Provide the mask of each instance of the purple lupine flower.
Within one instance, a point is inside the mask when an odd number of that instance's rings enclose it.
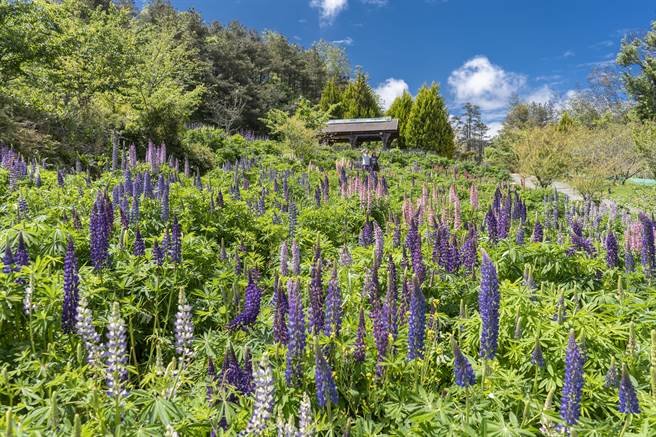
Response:
[[[625,255],[624,259],[625,269],[626,273],[630,273],[634,271],[635,267],[635,263],[633,253],[629,244],[628,240],[626,240],[625,243]]]
[[[335,405],[338,401],[338,396],[335,383],[330,366],[323,355],[321,349],[317,344],[315,348],[315,381],[317,402],[320,407],[325,407],[330,401]]]
[[[193,347],[192,349],[193,333],[192,306],[188,304],[184,290],[182,288],[179,293],[178,308],[175,321],[175,340],[176,352],[178,355],[179,366],[182,370],[190,363],[193,356]]]
[[[57,182],[59,187],[62,188],[65,186],[64,178],[64,174],[62,170],[61,169],[57,169]]]
[[[506,196],[505,198],[503,207],[500,209],[499,214],[497,225],[497,234],[498,238],[503,239],[507,237],[510,226],[510,222],[511,218],[510,216],[511,200],[510,196]]]
[[[136,256],[145,256],[145,244],[140,232],[139,227],[137,227],[135,234],[135,238],[133,250],[133,255]]]
[[[260,311],[260,307],[262,291],[257,285],[254,280],[254,271],[249,272],[248,284],[245,290],[244,308],[241,313],[234,318],[228,325],[228,329],[232,331],[240,328],[244,329],[253,324],[254,324]]]
[[[475,384],[476,377],[472,367],[468,359],[464,355],[454,337],[451,337],[451,344],[454,355],[454,375],[456,384],[461,387],[467,387]]]
[[[419,281],[415,276],[410,303],[410,315],[408,321],[408,359],[423,358],[425,334],[426,322],[426,301],[420,285]]]
[[[364,224],[360,234],[360,242],[359,240],[360,245],[366,247],[373,243],[373,234],[372,223],[367,219]]]
[[[340,263],[344,266],[350,266],[352,263],[352,258],[347,246],[345,245],[341,248],[340,255]]]
[[[162,266],[163,264],[164,258],[164,254],[157,241],[156,239],[153,245],[152,254],[152,256],[153,260],[157,266]]]
[[[533,233],[531,237],[531,241],[534,242],[542,242],[544,238],[543,228],[541,224],[537,218],[534,224],[534,226]]]
[[[500,300],[499,287],[496,269],[492,261],[484,250],[482,253],[481,278],[481,282],[479,294],[479,311],[482,323],[480,347],[480,357],[484,359],[492,359],[496,356],[499,325],[499,312]]]
[[[4,255],[2,260],[3,264],[3,273],[7,274],[11,273],[14,269],[14,265],[15,263],[13,254],[10,246],[7,241],[7,243],[5,247]]]
[[[294,275],[299,275],[300,273],[300,250],[296,240],[294,239],[293,238],[291,247],[292,253],[291,262],[292,266],[291,268],[293,276]]]
[[[354,357],[356,363],[364,362],[365,358],[365,345],[366,329],[364,311],[362,308],[360,309],[359,322],[357,332],[357,336],[355,344]]]
[[[224,201],[223,194],[221,190],[219,190],[217,194],[216,204],[218,208],[223,208],[225,204]]]
[[[289,309],[289,305],[287,297],[282,288],[278,282],[276,276],[276,283],[274,287],[274,295],[275,307],[273,332],[275,341],[276,341],[282,344],[287,344],[288,337],[287,332],[287,316]]]
[[[287,345],[286,368],[285,374],[287,383],[291,385],[298,385],[302,379],[303,375],[303,357],[305,353],[306,341],[306,324],[301,295],[299,291],[299,285],[298,280],[290,280],[287,282],[289,305],[289,316],[287,324],[287,330],[288,341]]]
[[[75,255],[74,247],[72,238],[68,236],[67,248],[64,260],[64,280],[63,289],[64,293],[62,313],[62,331],[67,334],[73,332],[76,324],[76,315],[79,299],[79,288],[78,265],[77,259]]]
[[[606,388],[613,388],[618,387],[619,381],[618,374],[615,357],[611,357],[611,363],[607,372],[605,376],[605,384],[604,384]]]
[[[654,224],[650,218],[644,213],[640,213],[639,218],[642,225],[642,242],[641,259],[644,271],[646,276],[651,277],[656,271],[656,258],[654,238]]]
[[[580,349],[576,341],[576,337],[574,331],[570,330],[565,360],[565,372],[563,384],[560,417],[569,425],[573,425],[577,423],[580,415],[581,406],[580,404],[584,382],[583,375],[583,366],[585,362],[585,358]]]
[[[623,363],[621,380],[619,386],[619,396],[618,411],[625,414],[640,414],[640,408],[635,389],[631,380],[629,372],[626,364]]]
[[[333,268],[332,275],[327,287],[326,298],[326,303],[324,327],[324,333],[328,336],[335,335],[333,336],[338,337],[340,332],[342,321],[342,316],[343,312],[341,291],[337,277],[337,268],[335,264]]]
[[[239,433],[238,436],[246,436],[263,435],[266,429],[274,408],[274,386],[273,373],[269,362],[268,355],[264,353],[260,361],[254,377],[255,393],[253,407],[253,412],[245,430]]]
[[[410,255],[412,259],[413,270],[420,283],[425,279],[425,271],[423,257],[421,247],[421,237],[418,230],[418,218],[414,217],[411,221],[409,230],[406,239],[406,244],[410,251]]]
[[[21,220],[27,218],[29,214],[29,209],[27,203],[27,201],[21,196],[18,201],[18,214],[19,220]]]
[[[281,276],[288,276],[288,249],[287,242],[285,241],[284,240],[280,247],[280,272]]]
[[[382,230],[376,221],[374,221],[373,224],[374,235],[375,251],[375,257],[378,261],[382,260],[384,248],[384,234]]]
[[[524,226],[520,223],[521,224],[517,227],[516,236],[515,240],[517,245],[523,245],[525,242],[525,235]]]
[[[387,291],[383,308],[386,321],[389,325],[388,329],[395,340],[398,334],[398,327],[399,317],[397,305],[397,297],[398,282],[396,266],[391,255],[389,255],[388,258],[387,272],[388,278],[387,287]]]
[[[544,367],[544,360],[543,353],[539,340],[539,338],[536,338],[536,341],[531,356],[531,364],[535,365],[541,368]]]
[[[493,209],[489,209],[486,215],[484,220],[486,229],[488,234],[489,240],[493,242],[496,242],[498,238],[497,229],[498,228],[497,224],[497,220],[494,213]]]
[[[173,222],[171,228],[171,237],[169,251],[169,255],[171,259],[174,263],[179,263],[182,259],[182,241],[181,228],[179,224],[177,219],[177,215],[174,215]]]
[[[467,239],[463,245],[461,253],[461,263],[463,266],[469,273],[474,274],[474,270],[476,265],[478,245],[476,229],[472,225],[469,230]]]
[[[127,348],[127,340],[125,322],[121,317],[119,305],[116,301],[112,307],[112,311],[109,318],[106,338],[107,342],[105,348],[106,370],[106,382],[108,386],[107,394],[111,398],[119,400],[127,396],[127,392],[125,388],[125,384],[128,378],[128,374],[126,366],[128,361]]]
[[[109,213],[105,199],[101,192],[99,191],[92,208],[90,223],[90,253],[92,262],[96,270],[101,269],[106,263],[109,257],[108,248],[109,250],[109,233],[111,229],[111,224],[109,221]]]
[[[160,193],[160,220],[164,223],[168,222],[170,215],[170,209],[169,190],[168,185],[164,183],[162,189]]]
[[[322,262],[320,245],[316,244],[314,260],[311,269],[310,300],[310,327],[316,335],[323,330],[324,324],[324,303],[325,299],[322,280]]]
[[[134,224],[139,223],[140,217],[139,197],[135,195],[132,199],[132,208],[130,214],[130,223]]]
[[[76,333],[82,338],[87,354],[87,361],[91,366],[98,367],[102,366],[103,350],[103,346],[101,343],[101,337],[97,332],[93,323],[92,313],[88,306],[86,298],[81,296],[78,303],[76,315]]]
[[[29,265],[30,261],[29,257],[29,253],[26,247],[22,233],[19,233],[17,250],[15,256],[16,270],[20,270],[21,267]]]
[[[607,252],[606,255],[607,266],[610,268],[616,268],[619,264],[619,259],[618,252],[619,248],[617,240],[611,229],[606,236],[605,244]]]

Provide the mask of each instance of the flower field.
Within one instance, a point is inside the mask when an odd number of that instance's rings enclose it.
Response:
[[[650,212],[634,215],[619,208],[572,202],[549,191],[521,191],[507,184],[503,173],[434,156],[391,151],[382,153],[379,173],[360,170],[355,152],[324,152],[316,162],[303,165],[281,156],[274,141],[246,141],[241,158],[199,175],[160,146],[114,152],[103,170],[50,168],[3,148],[0,171],[2,272],[0,276],[0,427],[6,435],[152,435],[407,436],[654,435],[656,427],[656,315],[654,222]]]

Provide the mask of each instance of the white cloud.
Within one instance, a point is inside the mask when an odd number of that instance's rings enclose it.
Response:
[[[382,83],[377,86],[374,91],[379,97],[381,101],[383,107],[386,111],[394,100],[397,97],[403,94],[403,92],[409,90],[409,86],[405,81],[401,79],[389,78]]]
[[[388,4],[388,0],[361,0],[362,3],[375,6],[379,6],[380,7],[385,6]]]
[[[527,83],[524,75],[508,72],[496,65],[492,64],[486,56],[476,56],[451,73],[448,79],[448,83],[452,89],[457,103],[470,102],[479,106],[484,111],[494,110],[506,107],[512,96],[517,93]]]
[[[486,135],[488,138],[492,138],[496,137],[502,128],[503,127],[503,123],[499,121],[495,121],[497,122],[491,122],[487,123],[488,130]]]
[[[571,50],[567,50],[563,53],[562,57],[565,58],[567,58],[575,56],[575,52]]]
[[[353,41],[353,39],[349,36],[346,37],[346,38],[338,40],[333,40],[332,43],[338,45],[344,45],[348,46],[352,45]]]
[[[310,6],[316,8],[320,9],[320,16],[322,24],[332,24],[334,20],[340,12],[346,8],[349,0],[310,0]]]
[[[525,99],[528,102],[543,104],[547,103],[556,99],[556,94],[548,85],[544,85],[539,88],[532,91]]]

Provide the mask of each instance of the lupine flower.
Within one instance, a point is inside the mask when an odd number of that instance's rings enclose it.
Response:
[[[470,227],[467,239],[463,245],[461,253],[461,263],[466,270],[474,275],[474,271],[477,259],[478,242],[477,239],[476,229],[472,226]]]
[[[534,226],[533,233],[531,237],[531,241],[534,242],[542,242],[544,238],[543,235],[543,228],[541,224],[537,218],[536,219]]]
[[[254,391],[254,387],[253,368],[251,351],[247,347],[244,357],[244,363],[243,368],[241,374],[240,383],[238,388],[242,394],[249,394]]]
[[[383,255],[384,245],[384,235],[382,230],[376,221],[374,221],[373,224],[374,235],[375,251],[375,257],[377,260],[381,260]]]
[[[343,246],[340,252],[340,263],[344,266],[350,266],[352,263],[352,258],[347,246],[345,246],[347,245]]]
[[[470,187],[470,198],[469,196],[470,205],[473,210],[477,210],[479,206],[479,198],[478,191],[475,185],[473,183]]]
[[[300,273],[300,250],[298,245],[295,239],[293,240],[292,241],[292,256],[291,260],[292,268],[292,274],[295,275],[299,275]]]
[[[314,435],[312,431],[312,424],[313,420],[309,395],[304,391],[299,411],[299,433],[298,437],[310,437]]]
[[[619,389],[619,398],[618,411],[625,414],[640,414],[640,408],[635,389],[631,381],[629,373],[626,364],[623,364],[622,369],[622,374]]]
[[[605,388],[613,388],[618,387],[619,380],[615,357],[611,357],[611,363],[607,372],[605,376]]]
[[[321,349],[317,344],[315,348],[315,381],[317,402],[320,407],[325,407],[330,401],[335,405],[338,401],[338,396],[335,383],[330,366],[323,355]]]
[[[17,250],[15,255],[16,270],[20,270],[20,268],[24,266],[28,266],[30,261],[29,258],[29,254],[24,241],[23,234],[19,233]]]
[[[310,306],[311,310],[310,317],[310,326],[316,335],[323,330],[324,322],[324,293],[322,281],[322,267],[321,250],[318,244],[316,245],[315,252],[314,261],[311,268],[310,301]]]
[[[152,252],[152,257],[155,262],[157,266],[162,266],[164,258],[164,256],[163,252],[158,243],[157,240],[154,241]]]
[[[284,240],[280,247],[280,272],[281,276],[288,276],[288,249],[287,242],[285,241]]]
[[[516,244],[521,245],[525,244],[525,233],[524,228],[525,227],[520,224],[517,228],[515,242],[516,240]]]
[[[3,264],[3,273],[7,274],[11,273],[14,269],[14,258],[11,249],[10,245],[7,243],[5,247],[5,250],[4,255],[2,260]]]
[[[459,346],[454,337],[451,337],[451,344],[454,355],[454,375],[456,384],[461,387],[467,387],[474,384],[476,379],[473,369],[468,359],[463,354]]]
[[[579,419],[581,406],[580,404],[584,382],[583,375],[583,367],[585,359],[576,341],[575,333],[571,329],[569,336],[565,360],[565,371],[560,412],[560,417],[569,425],[573,425],[577,423]]]
[[[359,243],[362,246],[366,247],[373,243],[373,234],[372,223],[367,219],[364,224],[360,234]]]
[[[160,220],[164,223],[168,222],[170,214],[170,209],[169,190],[168,185],[164,183],[162,189],[160,193],[160,205],[161,203],[160,212]]]
[[[619,263],[619,259],[618,252],[619,248],[617,240],[612,230],[609,230],[608,235],[607,233],[605,244],[607,252],[606,255],[607,267],[612,268],[617,267]]]
[[[324,322],[324,333],[328,336],[335,335],[335,337],[339,336],[342,322],[342,313],[343,315],[341,290],[337,278],[337,268],[335,264],[333,268],[332,275],[327,287],[326,298],[326,306]]]
[[[359,363],[364,362],[365,358],[365,343],[366,329],[364,311],[363,309],[360,309],[359,322],[357,332],[357,336],[355,344],[354,356],[355,362]]]
[[[480,351],[480,357],[486,359],[492,359],[496,356],[499,325],[499,312],[500,300],[499,287],[496,269],[487,253],[483,251],[482,257],[481,274],[481,284],[479,294],[479,311],[482,323]]]
[[[287,332],[287,316],[289,308],[288,300],[286,295],[279,284],[276,283],[274,287],[275,312],[274,317],[273,333],[275,341],[276,341],[282,344],[287,344],[288,337]]]
[[[415,277],[410,303],[410,314],[408,322],[408,359],[423,358],[426,321],[426,301],[418,280]]]
[[[419,235],[418,228],[417,217],[414,217],[411,221],[409,230],[406,239],[406,244],[410,251],[410,255],[412,259],[413,270],[420,283],[425,279],[425,271],[421,246],[421,236]]]
[[[180,262],[182,258],[182,241],[181,228],[179,224],[176,216],[174,216],[173,223],[171,227],[171,239],[170,244],[169,253],[171,260],[175,263]]]
[[[240,328],[243,329],[255,323],[260,311],[260,307],[262,291],[257,285],[254,280],[254,273],[252,270],[249,274],[248,284],[245,290],[245,300],[244,307],[241,313],[234,318],[228,325],[228,329],[232,331]]]
[[[64,282],[63,289],[64,293],[62,313],[62,331],[67,334],[73,332],[76,322],[76,315],[79,298],[79,283],[77,258],[76,258],[72,239],[69,235],[67,244],[67,248],[64,260]]]
[[[656,270],[656,256],[654,238],[654,225],[647,215],[642,212],[639,216],[642,226],[642,244],[641,257],[642,263],[646,276],[652,276]]]
[[[491,208],[487,213],[484,220],[489,239],[493,242],[496,242],[498,238],[497,230],[498,226],[497,224],[497,220],[494,213]]]
[[[274,385],[272,369],[269,362],[268,355],[264,353],[260,361],[254,378],[255,392],[253,407],[253,412],[245,430],[239,433],[239,436],[253,436],[264,435],[274,407]]]
[[[303,374],[303,356],[305,352],[306,338],[305,316],[303,310],[301,295],[300,296],[298,280],[290,280],[287,282],[289,305],[289,316],[287,326],[288,345],[285,376],[287,383],[291,385],[296,385],[301,381]]]
[[[25,315],[30,316],[34,310],[35,310],[36,306],[33,302],[33,289],[31,284],[28,284],[25,288],[24,292],[23,303],[23,311]]]
[[[534,348],[531,355],[531,364],[535,365],[539,367],[544,367],[544,359],[542,349],[539,340],[539,338],[536,338],[536,340]]]
[[[193,335],[192,306],[188,304],[184,290],[182,288],[179,293],[178,308],[176,315],[175,326],[175,338],[176,352],[179,356],[178,359],[180,364],[180,368],[185,368],[191,360],[193,356],[193,351],[192,347]]]
[[[145,244],[140,232],[139,228],[137,227],[135,234],[135,239],[134,243],[133,252],[134,256],[145,256]]]
[[[107,336],[107,343],[105,347],[106,369],[106,380],[108,387],[107,393],[110,398],[119,399],[123,398],[127,396],[127,392],[124,386],[128,378],[128,374],[126,366],[128,361],[127,348],[127,342],[125,322],[121,317],[119,305],[116,301],[112,307],[112,311],[108,321]]]
[[[101,337],[97,332],[93,323],[92,313],[88,306],[86,298],[81,296],[78,303],[76,317],[76,332],[81,337],[85,347],[87,355],[87,361],[90,365],[98,367],[102,366],[103,350],[103,346],[101,343]]]

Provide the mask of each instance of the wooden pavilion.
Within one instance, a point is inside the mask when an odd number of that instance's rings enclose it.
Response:
[[[384,149],[387,149],[391,141],[399,136],[399,121],[390,117],[382,117],[380,118],[346,119],[334,120],[328,121],[325,127],[322,131],[322,141],[331,144],[341,142],[349,142],[352,147],[356,147],[363,142],[372,141],[382,141]]]

